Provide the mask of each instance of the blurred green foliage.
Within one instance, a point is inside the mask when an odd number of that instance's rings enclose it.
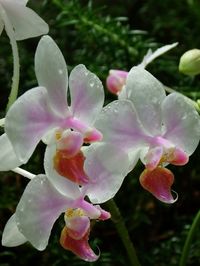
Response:
[[[181,54],[187,50],[194,48],[200,48],[199,30],[200,26],[200,5],[198,0],[173,1],[169,0],[161,1],[151,0],[147,1],[135,0],[112,1],[100,0],[95,1],[61,0],[47,0],[43,1],[31,1],[27,4],[34,9],[38,14],[50,24],[50,34],[62,50],[70,71],[77,64],[82,63],[99,76],[104,84],[109,69],[119,69],[128,70],[134,65],[139,63],[149,48],[155,49],[163,45],[179,41],[179,46],[156,60],[147,69],[166,85],[196,100],[200,97],[200,82],[199,77],[193,78],[178,73],[178,65]],[[144,167],[140,164],[129,174],[116,197],[116,201],[121,211],[143,266],[173,266],[178,265],[182,248],[190,225],[196,212],[199,208],[200,190],[200,152],[198,148],[185,167],[171,167],[176,177],[174,186],[179,194],[179,201],[172,206],[167,206],[160,203],[140,187],[138,180],[139,175]],[[28,244],[14,248],[8,248],[0,247],[0,266],[6,266],[15,265],[20,266],[29,265],[33,260],[36,265],[53,266],[69,265],[74,266],[83,265],[108,266],[129,265],[128,258],[111,220],[94,224],[90,239],[92,245],[98,253],[98,246],[101,251],[100,259],[94,263],[87,263],[80,260],[70,253],[62,249],[58,242],[63,223],[63,217],[60,217],[53,229],[49,244],[46,250],[42,252],[37,251]],[[0,218],[1,222],[0,229],[1,234],[6,222],[13,212],[27,182],[24,178],[10,172],[1,173],[0,186]],[[34,54],[39,38],[18,42],[19,46],[21,67],[20,94],[36,85],[37,83],[34,72]],[[3,117],[11,83],[12,69],[12,59],[11,50],[7,36],[4,32],[0,38],[1,45],[0,54],[0,79],[1,99],[0,112]],[[43,171],[42,160],[44,146],[40,144],[26,169],[34,173],[39,173]],[[200,265],[200,230],[192,245],[188,263],[189,266]],[[106,103],[116,98],[105,90],[106,94]]]

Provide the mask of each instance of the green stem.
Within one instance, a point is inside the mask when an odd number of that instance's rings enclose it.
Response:
[[[200,226],[200,210],[199,210],[193,221],[193,222],[187,236],[183,249],[181,256],[181,257],[180,261],[179,266],[186,266],[187,261],[190,249],[191,244],[193,239],[194,238],[196,233]]]
[[[139,260],[138,260],[134,246],[132,242],[131,241],[129,234],[122,217],[120,212],[114,200],[112,199],[106,203],[106,205],[111,213],[111,218],[115,226],[123,244],[127,252],[128,258],[129,256],[130,264],[128,265],[135,266],[140,266]]]
[[[13,28],[5,11],[1,6],[0,10],[0,14],[3,19],[5,25],[5,29],[8,36],[9,37],[12,50],[13,58],[13,71],[12,84],[8,102],[6,109],[7,111],[16,99],[18,94],[19,80],[19,76],[20,70],[19,72],[20,67],[19,60],[19,56],[17,44],[14,34]]]

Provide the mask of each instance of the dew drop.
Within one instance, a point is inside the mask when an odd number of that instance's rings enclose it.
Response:
[[[94,87],[94,82],[90,82],[90,87]]]
[[[63,74],[63,70],[61,69],[59,69],[58,72],[61,76]]]
[[[187,114],[184,115],[184,117],[183,115],[181,119],[184,120],[187,118]]]

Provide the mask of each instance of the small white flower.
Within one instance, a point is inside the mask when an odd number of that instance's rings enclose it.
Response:
[[[46,22],[39,17],[33,10],[27,7],[26,6],[28,0],[0,0],[0,34],[1,34],[5,25],[5,29],[7,32],[7,27],[12,26],[14,31],[14,36],[16,40],[22,40],[33,37],[39,36],[44,34],[48,34],[49,28]]]

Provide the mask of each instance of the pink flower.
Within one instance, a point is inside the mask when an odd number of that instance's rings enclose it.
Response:
[[[102,108],[104,100],[104,93],[101,81],[92,73],[87,70],[85,66],[79,65],[72,70],[69,79],[70,95],[71,103],[69,107],[67,100],[69,92],[67,89],[68,85],[67,67],[61,52],[53,40],[48,36],[43,36],[40,41],[37,48],[35,58],[35,69],[39,87],[31,89],[18,98],[8,111],[5,120],[5,135],[1,136],[0,141],[5,148],[6,152],[1,155],[3,159],[14,149],[11,157],[6,159],[7,163],[0,165],[0,169],[4,170],[8,170],[16,167],[23,163],[26,163],[32,154],[36,146],[41,139],[49,145],[54,145],[56,148],[54,156],[58,155],[56,161],[57,163],[60,155],[64,149],[66,156],[71,157],[79,153],[83,143],[88,143],[101,140],[102,134],[97,130],[93,126],[95,120]]]
[[[106,145],[109,143],[118,147],[129,156],[130,163],[128,168],[129,172],[135,165],[140,157],[146,168],[140,179],[141,184],[156,197],[160,200],[167,203],[175,202],[170,189],[173,182],[173,174],[168,170],[164,168],[167,164],[182,165],[187,163],[191,154],[192,154],[198,145],[200,133],[200,122],[198,114],[187,98],[178,93],[173,93],[167,96],[161,83],[147,71],[143,68],[139,66],[132,68],[128,75],[125,87],[119,97],[120,100],[113,102],[104,108],[101,114],[95,123],[95,127],[103,133],[103,143],[100,145]],[[93,155],[98,153],[98,148]],[[106,153],[100,158],[106,157]]]
[[[28,241],[38,250],[44,250],[47,246],[53,225],[62,212],[64,215],[64,227],[61,234],[60,243],[66,249],[71,251],[85,261],[96,261],[99,256],[94,253],[88,243],[90,231],[90,220],[105,220],[110,218],[110,213],[105,211],[98,205],[94,205],[84,200],[85,194],[77,185],[76,187],[68,185],[68,191],[64,194],[60,193],[48,180],[46,176],[40,175],[35,177],[30,181],[25,190],[16,209],[15,214],[11,216],[6,225],[3,233],[2,240],[2,245],[11,247],[20,245]],[[71,188],[71,194],[67,193]]]
[[[110,69],[109,74],[106,80],[106,85],[108,90],[112,93],[118,95],[122,89],[126,82],[126,77],[127,79],[128,72],[120,70],[111,70]]]

